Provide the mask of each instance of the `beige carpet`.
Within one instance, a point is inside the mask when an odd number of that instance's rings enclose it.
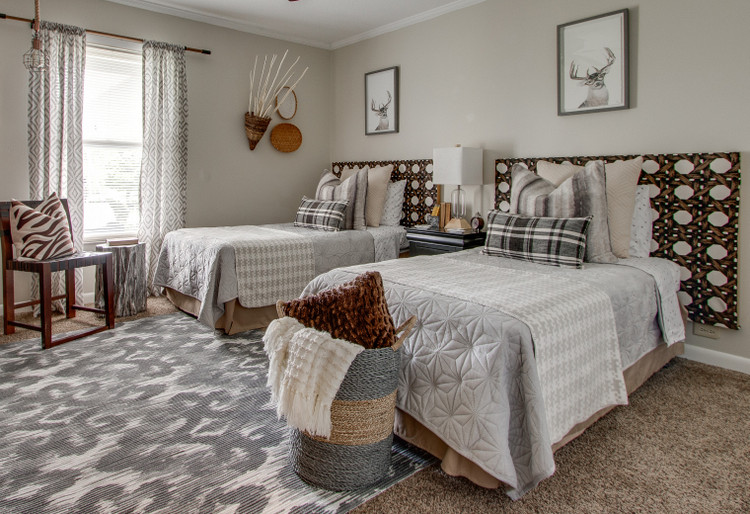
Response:
[[[53,314],[52,329],[54,334],[78,331],[102,325],[104,321],[93,313],[85,311],[77,311],[75,318],[68,319],[62,314]],[[177,309],[163,296],[161,297],[148,297],[147,302],[147,310],[134,316],[116,318],[116,325],[122,322],[152,316],[172,313]],[[20,341],[28,339],[37,339],[41,348],[40,333],[17,327],[15,334],[9,335],[0,334],[0,344],[15,341]],[[32,324],[39,324],[39,318],[33,318],[30,312],[16,314],[16,320]]]
[[[750,376],[678,358],[655,375],[630,397],[630,405],[616,408],[582,435],[555,453],[557,472],[520,500],[513,502],[500,492],[481,488],[464,479],[448,477],[436,467],[429,468],[398,484],[355,510],[357,514],[402,512],[417,513],[501,512],[580,513],[622,512],[687,513],[750,513]]]
[[[446,513],[517,512],[568,513],[630,512],[679,513],[750,512],[750,376],[676,358],[630,397],[631,405],[615,409],[575,440],[556,453],[557,472],[518,502],[512,502],[500,491],[480,488],[464,479],[446,476],[437,466],[427,469],[400,483],[356,509],[356,513]],[[77,330],[99,322],[91,313],[80,313],[74,321],[56,316],[55,332]],[[149,298],[147,311],[131,318],[118,318],[117,323],[131,319],[174,312],[174,306],[163,298]],[[36,333],[19,328],[14,336],[0,336],[0,343],[37,337]]]

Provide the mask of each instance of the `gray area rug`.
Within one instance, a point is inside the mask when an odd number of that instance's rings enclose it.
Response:
[[[180,313],[128,322],[108,331],[41,352],[37,340],[0,345],[0,512],[346,512],[435,461],[430,457],[396,438],[389,475],[375,486],[352,492],[331,492],[303,483],[289,467],[286,423],[278,421],[266,387],[267,359],[262,349],[261,330],[230,337],[210,329]]]

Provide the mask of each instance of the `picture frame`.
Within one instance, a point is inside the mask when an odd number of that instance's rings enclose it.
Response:
[[[629,9],[619,10],[563,24],[557,26],[558,80],[558,116],[625,109],[629,109]]]
[[[399,133],[399,116],[400,112],[399,97],[399,66],[391,67],[365,73],[365,135],[375,135],[395,133]]]

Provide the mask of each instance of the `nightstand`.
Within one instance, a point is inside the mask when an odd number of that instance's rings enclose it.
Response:
[[[109,252],[113,254],[112,263],[113,272],[115,311],[116,317],[131,316],[146,310],[147,306],[147,293],[146,244],[142,242],[136,244],[119,246],[110,246],[106,244],[96,246],[96,250],[102,252]],[[103,305],[103,287],[102,272],[97,269],[96,278],[96,289],[95,298],[96,306]]]
[[[431,255],[458,251],[484,245],[486,234],[485,232],[472,232],[463,234],[447,232],[443,230],[428,230],[412,228],[407,228],[407,239],[409,242],[409,250],[410,256],[427,255]]]

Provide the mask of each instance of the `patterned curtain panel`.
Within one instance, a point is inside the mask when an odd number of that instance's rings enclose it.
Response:
[[[183,227],[185,223],[187,187],[187,141],[188,137],[187,122],[188,114],[187,81],[184,48],[168,44],[148,41],[143,44],[143,127],[144,131],[140,186],[140,216],[139,239],[147,244],[147,258],[149,291],[153,295],[160,295],[160,289],[152,284],[164,235],[169,232]]]
[[[67,198],[70,212],[74,244],[77,251],[83,251],[83,186],[82,141],[83,88],[85,58],[85,31],[81,28],[46,22],[42,22],[40,29],[42,48],[48,64],[45,70],[29,73],[28,134],[30,189],[31,199],[41,199],[54,192],[63,198]],[[76,303],[83,302],[83,276],[80,268],[76,273]],[[56,273],[53,279],[53,294],[59,294],[63,291],[64,277],[63,273]],[[32,298],[38,298],[38,281],[35,276],[32,285]],[[63,310],[61,301],[55,302],[57,310]]]

